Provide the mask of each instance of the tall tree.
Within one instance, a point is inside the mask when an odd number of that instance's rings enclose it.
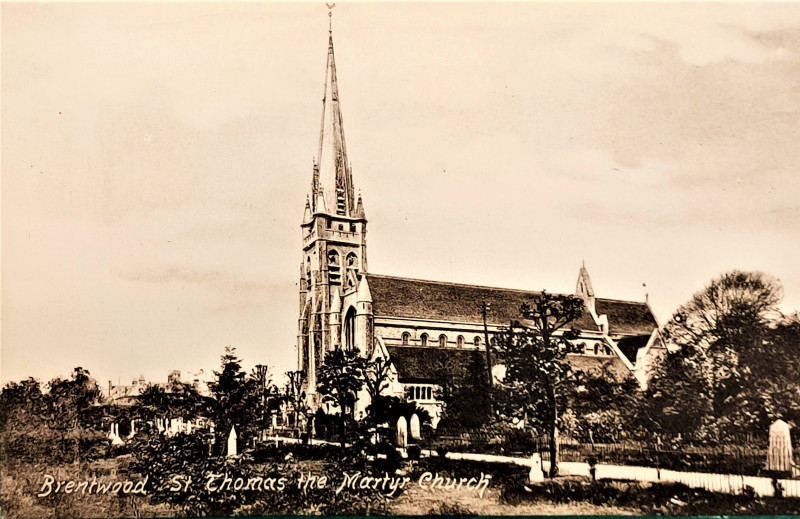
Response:
[[[761,376],[778,381],[782,380],[774,370],[777,351],[772,345],[774,337],[773,330],[782,317],[778,309],[783,290],[775,278],[759,272],[730,271],[716,278],[679,308],[664,328],[664,336],[674,351],[657,376],[662,381],[661,392],[668,399],[673,399],[675,391],[701,391],[709,400],[706,433],[716,436],[736,432],[753,432],[767,422],[766,403],[760,391],[754,391]],[[694,420],[687,424],[700,425],[696,415]],[[678,384],[673,391],[669,384]],[[766,360],[768,365],[758,368]]]
[[[218,447],[223,446],[232,427],[236,425],[238,437],[245,441],[255,435],[257,427],[259,415],[257,411],[260,398],[260,392],[257,381],[246,376],[235,348],[228,346],[221,358],[221,371],[215,371],[216,380],[208,384],[216,401],[215,423],[216,427],[216,442]]]
[[[762,332],[766,325],[780,316],[778,305],[782,298],[782,288],[776,279],[760,272],[730,271],[713,280],[702,290],[694,294],[690,300],[679,308],[664,328],[665,339],[676,347],[689,350],[687,354],[702,361],[709,380],[713,384],[735,366],[738,354],[757,344],[760,339],[754,332]]]
[[[346,420],[352,416],[358,397],[358,393],[364,388],[368,362],[357,349],[346,350],[338,349],[326,353],[324,362],[318,373],[317,388],[322,397],[323,403],[330,403],[339,408],[340,418],[341,445],[344,449],[346,438]]]
[[[506,372],[502,384],[504,391],[504,407],[508,416],[539,422],[549,438],[550,468],[550,477],[557,475],[557,430],[566,399],[570,392],[568,385],[574,381],[573,371],[566,359],[566,354],[579,351],[573,341],[579,337],[579,331],[569,325],[581,316],[584,304],[581,299],[570,295],[552,295],[543,291],[521,307],[520,311],[522,320],[501,331],[495,339],[495,345],[506,366]]]

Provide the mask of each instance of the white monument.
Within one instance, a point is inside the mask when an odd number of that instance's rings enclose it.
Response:
[[[237,456],[237,434],[235,430],[235,426],[232,426],[227,442],[227,457]]]
[[[418,440],[421,438],[420,425],[420,421],[418,416],[415,412],[410,418],[409,425],[409,431],[410,435],[413,439]]]
[[[407,442],[408,430],[406,418],[401,416],[397,422],[397,446],[401,448],[407,447],[408,440]]]
[[[542,463],[540,455],[538,453],[534,453],[532,456],[530,461],[531,469],[528,476],[528,482],[531,483],[544,482],[544,474],[542,468]]]
[[[770,426],[769,433],[769,442],[766,466],[766,470],[770,471],[787,472],[792,471],[792,458],[793,454],[792,449],[789,424],[782,420],[777,420]]]
[[[130,432],[128,436],[128,438],[132,438],[135,434],[135,425],[136,419],[132,419],[131,421]]]

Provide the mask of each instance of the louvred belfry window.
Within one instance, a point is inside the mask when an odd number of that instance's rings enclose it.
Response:
[[[332,285],[341,285],[341,267],[339,255],[336,251],[330,251],[328,254],[328,263],[329,283]]]

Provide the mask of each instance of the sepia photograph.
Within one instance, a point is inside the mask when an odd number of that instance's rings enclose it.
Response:
[[[10,519],[294,516],[800,515],[800,3],[712,2],[41,2],[3,1],[0,5],[1,187],[0,516]]]

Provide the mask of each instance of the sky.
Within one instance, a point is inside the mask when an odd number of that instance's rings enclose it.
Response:
[[[356,190],[362,193],[367,217],[369,270],[374,273],[513,288],[572,293],[583,260],[599,297],[648,301],[660,322],[717,275],[732,269],[764,271],[781,279],[786,312],[800,307],[800,4],[705,3],[701,4],[336,3],[333,24],[340,102]],[[75,365],[86,368],[101,382],[127,383],[142,373],[149,381],[165,381],[169,370],[215,370],[225,346],[235,346],[245,365],[268,364],[276,375],[295,368],[302,216],[318,142],[329,23],[325,4],[101,3],[38,4],[6,3],[2,5],[2,353],[2,380],[67,376]]]

